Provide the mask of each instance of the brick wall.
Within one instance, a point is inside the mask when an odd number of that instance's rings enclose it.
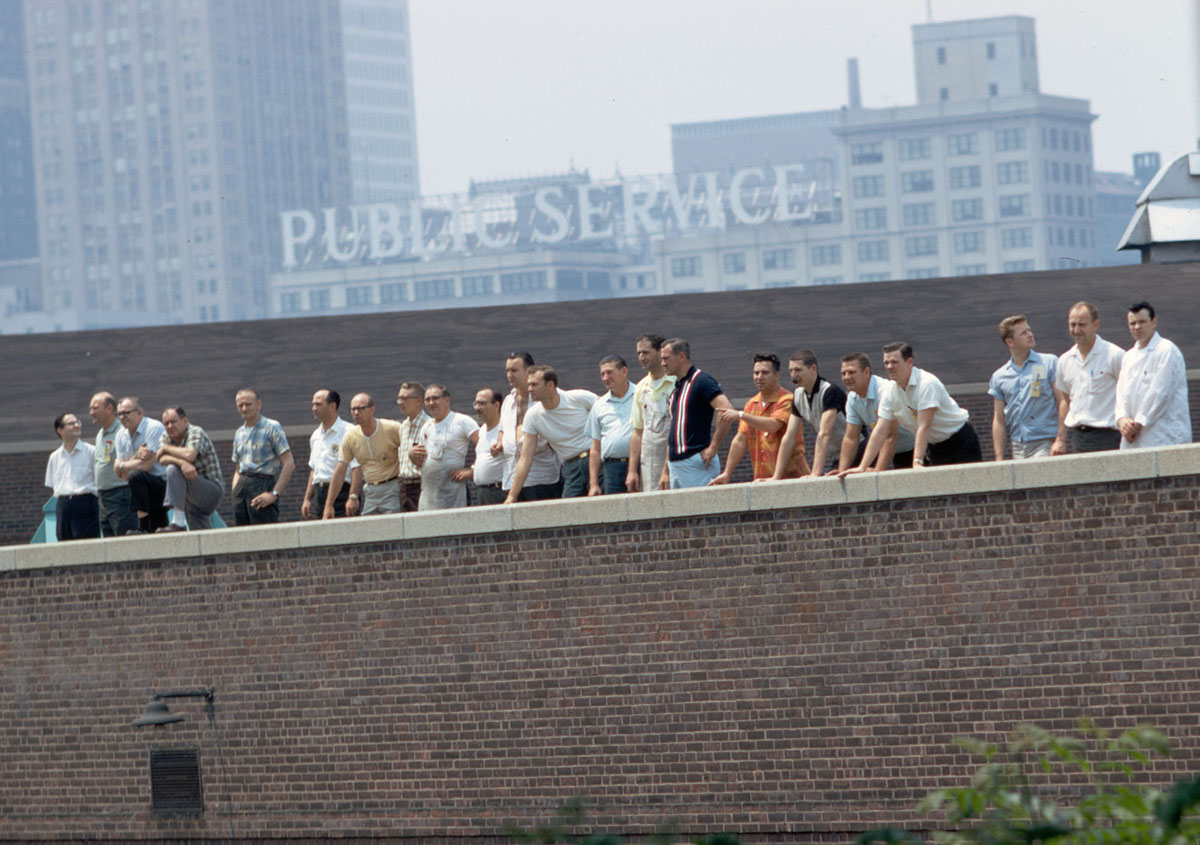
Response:
[[[925,791],[964,780],[974,765],[951,744],[962,733],[997,739],[1024,720],[1065,732],[1082,716],[1116,730],[1147,720],[1171,732],[1179,753],[1154,769],[1163,784],[1200,767],[1200,630],[1195,611],[1200,573],[1200,476],[1142,477],[1121,470],[1111,482],[800,508],[783,506],[688,517],[671,508],[697,494],[628,497],[632,520],[339,546],[315,542],[334,527],[303,526],[299,548],[0,572],[0,837],[392,837],[417,841],[491,841],[508,821],[531,824],[574,794],[590,795],[599,824],[643,833],[670,816],[687,832],[737,830],[750,842],[847,842],[864,827],[918,822],[911,809]],[[160,818],[149,811],[147,750],[158,747],[199,747],[208,809],[198,817]],[[216,732],[206,722],[200,702],[171,702],[188,721],[158,729],[131,729],[152,691],[212,684],[216,691]],[[249,531],[103,543],[110,561],[143,543],[229,542],[263,535]],[[555,522],[575,504],[547,504],[487,511]],[[791,497],[822,486],[809,482],[767,486]],[[363,526],[429,525],[393,516]]]

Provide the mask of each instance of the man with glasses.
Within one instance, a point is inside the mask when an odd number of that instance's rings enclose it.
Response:
[[[375,420],[375,402],[369,394],[361,393],[353,397],[350,407],[351,416],[356,424],[347,431],[342,441],[337,465],[330,482],[330,489],[339,489],[345,481],[351,461],[357,460],[362,472],[363,480],[361,510],[362,515],[399,513],[401,509],[400,489],[397,478],[398,468],[398,448],[400,444],[400,423],[386,419]],[[332,520],[335,516],[335,503],[333,497],[327,497],[322,518]],[[355,494],[351,493],[347,503],[356,502]]]
[[[94,447],[80,439],[81,425],[75,414],[63,413],[54,420],[54,430],[63,443],[49,457],[44,484],[51,488],[56,499],[56,537],[59,542],[75,539],[97,538],[101,537],[94,465]]]
[[[419,431],[417,443],[410,450],[410,458],[421,470],[421,489],[419,510],[424,511],[465,507],[467,503],[466,481],[471,477],[472,471],[465,467],[467,453],[471,444],[478,442],[478,430],[471,418],[466,415],[450,410],[450,395],[443,385],[431,384],[425,391],[424,402],[429,418]]]
[[[123,428],[116,436],[117,459],[114,464],[115,471],[129,482],[130,505],[138,520],[138,527],[128,532],[134,534],[151,533],[168,525],[167,509],[164,503],[166,488],[166,468],[156,460],[156,453],[165,431],[161,423],[145,416],[137,397],[126,396],[117,403],[117,416]]]
[[[411,450],[417,443],[421,429],[430,418],[423,409],[425,387],[419,382],[405,382],[400,385],[397,401],[405,417],[399,424],[399,435],[400,439],[398,472],[401,506],[402,512],[418,511],[421,491],[422,475],[420,467],[411,460]]]

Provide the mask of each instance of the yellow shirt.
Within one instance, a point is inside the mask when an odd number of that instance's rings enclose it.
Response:
[[[386,419],[377,419],[375,432],[368,438],[364,435],[360,426],[354,425],[346,432],[341,445],[340,461],[348,463],[357,458],[362,469],[364,482],[368,484],[375,484],[390,480],[397,476],[399,467],[400,422]]]

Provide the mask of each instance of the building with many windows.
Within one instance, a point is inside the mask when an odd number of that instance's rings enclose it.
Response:
[[[253,318],[268,313],[267,280],[281,240],[278,210],[299,205],[328,206],[349,200],[351,185],[340,10],[337,0],[291,0],[285,3],[244,3],[233,0],[119,0],[25,0],[25,39],[31,101],[44,311],[62,329]]]

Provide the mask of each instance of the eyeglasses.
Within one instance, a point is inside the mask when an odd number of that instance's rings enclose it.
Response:
[[[435,402],[447,398],[444,394],[443,395],[433,396],[426,396],[424,402]]]
[[[117,414],[118,417],[124,417],[132,415],[139,412],[140,408],[131,410],[118,411]]]
[[[366,406],[351,406],[350,408],[351,412],[362,412],[373,406],[368,405]]]

